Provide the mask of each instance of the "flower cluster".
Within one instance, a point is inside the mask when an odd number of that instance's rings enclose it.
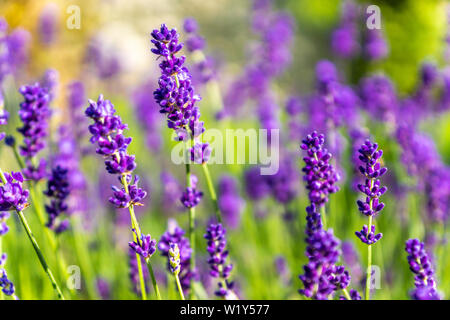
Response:
[[[97,144],[96,152],[104,157],[107,173],[119,175],[119,180],[123,186],[123,188],[113,187],[113,196],[108,200],[118,208],[125,208],[131,205],[137,205],[145,197],[147,193],[137,185],[139,178],[136,176],[132,185],[128,185],[132,180],[132,171],[136,168],[135,157],[127,153],[127,148],[133,138],[123,136],[123,132],[128,126],[122,122],[121,117],[115,114],[115,110],[113,104],[108,100],[104,100],[101,94],[97,101],[89,100],[89,106],[84,113],[95,122],[89,126],[89,130],[92,135],[90,141]]]
[[[183,205],[187,208],[192,208],[198,205],[200,202],[203,195],[203,192],[202,192],[196,189],[198,180],[196,176],[191,174],[190,179],[190,186],[186,188],[186,189],[183,193],[180,200]]]
[[[137,254],[146,259],[150,258],[156,251],[156,241],[155,239],[151,239],[151,235],[142,235],[141,233],[141,238],[139,239],[138,235],[135,229],[133,229],[134,234],[135,232],[136,238],[137,240],[133,242],[129,242],[129,247]]]
[[[234,295],[232,291],[234,283],[229,281],[230,274],[234,265],[225,263],[228,256],[228,250],[226,250],[226,229],[220,224],[210,224],[204,237],[207,241],[207,250],[210,256],[208,260],[210,267],[210,274],[212,277],[220,279],[219,289],[214,293],[220,297],[227,298]]]
[[[176,29],[169,29],[163,24],[158,31],[156,28],[151,34],[153,38],[151,41],[155,47],[150,50],[163,59],[159,66],[161,70],[161,76],[158,81],[159,87],[154,92],[154,97],[156,101],[160,106],[160,112],[167,115],[168,123],[168,127],[175,130],[177,134],[177,140],[181,141],[185,141],[190,139],[194,141],[194,145],[202,143],[196,140],[204,131],[203,122],[199,121],[200,115],[199,108],[194,104],[201,99],[199,95],[195,94],[194,89],[191,83],[191,76],[188,69],[184,66],[185,58],[184,56],[177,57],[176,54],[183,48],[183,44],[179,42],[179,35]],[[202,145],[191,153],[198,154],[202,156],[198,161],[204,163],[208,161],[209,152],[202,151],[208,147]]]
[[[340,56],[346,58],[350,58],[354,56],[358,53],[359,49],[358,36],[358,26],[357,22],[358,14],[358,9],[359,9],[353,1],[345,1],[343,4],[341,21],[339,26],[333,31],[331,39],[331,46],[334,52]]]
[[[359,211],[366,216],[373,217],[377,216],[384,207],[384,203],[379,201],[379,197],[383,195],[387,190],[386,186],[381,186],[381,182],[378,178],[382,177],[387,171],[387,167],[382,167],[380,161],[383,154],[383,150],[378,150],[378,144],[370,142],[370,140],[366,140],[364,144],[362,144],[359,150],[359,160],[364,164],[359,167],[360,172],[366,177],[364,184],[358,184],[358,189],[366,196],[365,201],[359,200],[357,202]],[[381,239],[382,235],[381,233],[376,234],[374,225],[369,226],[364,225],[363,230],[355,232],[356,236],[364,243],[368,245],[374,244]]]
[[[20,172],[13,172],[9,173],[4,173],[7,182],[0,186],[0,211],[8,211],[12,210],[21,211],[25,209],[28,205],[27,201],[29,195],[29,191],[23,188],[22,183],[23,185],[24,178]]]
[[[436,284],[434,278],[434,272],[430,261],[424,248],[424,244],[417,239],[407,239],[405,249],[408,254],[408,262],[411,270],[415,275],[415,289],[412,293],[412,298],[419,300],[439,300],[440,297],[436,289]]]
[[[26,167],[23,172],[27,179],[37,181],[41,179],[45,176],[45,171],[46,161],[42,158],[37,166],[32,163],[32,159],[46,146],[46,138],[48,134],[48,119],[50,115],[49,103],[50,97],[47,88],[41,87],[38,82],[33,85],[22,86],[18,91],[23,95],[24,100],[20,105],[19,116],[23,124],[18,130],[24,137],[23,143],[20,147],[20,154],[26,158]]]
[[[48,221],[46,226],[52,229],[57,233],[60,233],[66,230],[69,226],[69,221],[67,220],[62,221],[57,224],[57,219],[62,213],[67,213],[68,207],[67,203],[67,199],[70,193],[70,187],[68,177],[68,169],[65,168],[58,165],[54,169],[53,167],[51,175],[49,178],[47,184],[47,190],[43,192],[46,196],[50,198],[50,204],[44,206],[48,215]]]
[[[185,236],[185,231],[178,227],[179,226],[169,226],[169,230],[164,233],[161,238],[158,244],[158,248],[162,255],[168,259],[169,259],[169,251],[171,247],[171,244],[176,244],[178,247],[180,255],[180,271],[179,276],[181,285],[184,290],[190,290],[190,280],[196,277],[196,271],[190,269],[190,263],[192,250],[191,249],[189,241]],[[171,271],[171,266],[168,261],[168,270]]]
[[[305,174],[303,177],[307,184],[306,188],[309,190],[309,194],[308,194],[310,201],[319,207],[324,205],[328,200],[328,195],[338,191],[338,187],[334,184],[339,180],[339,176],[336,172],[333,166],[329,163],[332,156],[324,147],[325,138],[323,134],[318,134],[315,130],[313,133],[308,135],[302,142],[301,149],[307,151],[307,156],[303,158],[306,165],[302,170]]]
[[[332,230],[324,230],[319,228],[307,236],[306,241],[307,243],[306,254],[309,260],[304,267],[304,273],[298,277],[303,282],[304,288],[298,291],[307,297],[313,298],[319,300],[326,300],[334,291],[347,288],[351,279],[347,270],[342,266],[336,266],[340,253],[338,247],[340,242],[335,237]]]

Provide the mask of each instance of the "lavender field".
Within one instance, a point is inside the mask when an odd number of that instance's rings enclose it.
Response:
[[[415,1],[204,0],[56,1],[2,0],[0,10],[0,300],[447,300],[450,295],[449,221],[450,217],[450,3],[443,0]]]

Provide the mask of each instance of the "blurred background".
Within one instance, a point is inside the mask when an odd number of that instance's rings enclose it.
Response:
[[[64,126],[77,125],[87,129],[78,142],[83,180],[83,208],[79,209],[83,236],[88,247],[90,266],[81,264],[81,270],[91,270],[83,280],[82,290],[72,293],[72,298],[136,299],[130,278],[127,243],[131,238],[127,213],[113,208],[108,201],[115,178],[108,176],[88,140],[87,128],[89,121],[82,116],[89,97],[95,101],[100,93],[113,102],[133,138],[129,151],[137,156],[138,172],[149,195],[138,212],[143,231],[158,239],[167,228],[169,219],[175,219],[180,227],[187,228],[187,214],[177,203],[184,184],[184,167],[170,163],[170,150],[176,143],[153,99],[159,75],[158,61],[151,52],[150,32],[164,23],[180,31],[196,90],[203,97],[199,105],[206,128],[281,128],[283,156],[282,172],[266,184],[274,190],[260,197],[251,192],[261,177],[252,177],[249,165],[211,165],[210,169],[219,192],[222,209],[230,213],[224,222],[229,230],[230,257],[234,265],[233,277],[239,297],[251,299],[302,299],[297,290],[303,286],[298,278],[306,261],[304,253],[305,208],[309,201],[301,178],[302,156],[299,147],[302,137],[314,128],[331,135],[328,147],[335,156],[342,178],[339,192],[331,197],[328,209],[329,224],[343,243],[342,249],[354,257],[343,261],[353,274],[352,287],[362,289],[366,256],[365,247],[353,234],[366,221],[357,210],[352,156],[355,140],[351,133],[357,129],[374,138],[385,152],[385,164],[392,172],[385,179],[390,191],[385,197],[386,208],[377,220],[377,227],[385,236],[374,248],[374,262],[382,271],[381,289],[373,292],[375,299],[407,299],[414,282],[406,261],[404,242],[411,237],[437,239],[431,249],[438,258],[436,265],[438,287],[444,296],[450,295],[450,275],[445,270],[449,263],[446,229],[450,191],[440,196],[439,203],[445,203],[444,218],[429,218],[429,184],[443,184],[410,168],[412,162],[421,169],[419,160],[405,160],[406,152],[439,154],[439,167],[447,170],[450,163],[450,119],[446,95],[449,90],[450,31],[448,2],[443,0],[353,1],[262,0],[258,1],[223,0],[147,0],[51,1],[1,0],[0,15],[8,24],[7,33],[17,39],[13,52],[15,69],[2,80],[4,104],[11,116],[5,131],[20,140],[16,128],[20,125],[17,110],[22,98],[18,92],[19,86],[37,81],[54,81],[49,149],[44,152],[48,158],[62,150],[61,139]],[[35,264],[34,254],[19,225],[10,222],[12,231],[5,237],[4,247],[8,254],[8,273],[13,279],[20,299],[53,299],[52,289]],[[334,64],[341,83],[353,91],[351,107],[315,117],[322,108],[313,99],[318,90],[316,68],[318,62],[326,59]],[[206,250],[202,236],[214,210],[206,195],[198,208],[198,268],[206,268]],[[76,234],[61,234],[61,251],[69,265],[80,265],[80,255],[75,254]],[[176,299],[165,272],[166,260],[155,254],[155,268],[166,297]],[[372,35],[367,28],[365,10],[368,5],[378,5],[381,13],[381,29]],[[425,65],[437,79],[429,93],[430,106],[422,100],[409,109],[405,105],[420,94],[428,80]],[[375,75],[390,79],[387,85],[365,95],[364,80]],[[5,171],[18,169],[10,149],[1,147],[0,164]],[[83,104],[73,103],[73,81],[82,82],[85,91]],[[220,191],[227,178],[232,178],[236,191],[231,201]],[[182,28],[186,18],[195,18],[199,30],[188,33]],[[414,128],[414,138],[402,145],[401,128]],[[212,298],[213,286],[204,271],[202,282]],[[331,130],[325,124],[335,113],[342,114]],[[199,168],[194,168],[203,191],[207,194],[206,184]],[[30,211],[30,219],[39,239],[43,235]],[[80,13],[80,28],[73,28],[73,14]],[[426,137],[424,144],[433,143],[432,150],[420,147],[422,134]],[[373,48],[366,46],[373,35]],[[400,102],[382,102],[391,98]],[[267,74],[257,75],[258,68]],[[415,119],[402,122],[408,116]],[[449,190],[448,183],[440,187]]]

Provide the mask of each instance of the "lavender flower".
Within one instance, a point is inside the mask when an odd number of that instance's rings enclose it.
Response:
[[[355,232],[356,236],[364,243],[368,245],[374,244],[375,243],[383,237],[382,233],[375,234],[375,225],[372,225],[371,228],[370,233],[367,225],[364,225],[361,231],[359,231]]]
[[[352,1],[344,1],[342,8],[342,13],[340,25],[333,33],[331,39],[331,46],[334,52],[340,56],[346,58],[350,58],[354,56],[359,50],[357,21],[358,9],[357,5]]]
[[[379,202],[379,197],[383,195],[387,191],[387,187],[381,185],[379,178],[383,176],[387,172],[387,168],[381,166],[380,162],[383,152],[382,150],[378,150],[378,144],[370,142],[370,140],[366,140],[366,142],[360,147],[359,151],[360,155],[359,158],[364,165],[359,167],[360,172],[366,177],[365,183],[357,185],[359,190],[366,195],[365,201],[358,200],[357,202],[360,212],[367,216],[376,216],[384,207],[384,203]]]
[[[96,279],[96,287],[102,300],[110,300],[111,296],[111,293],[110,286],[107,280],[103,278],[100,277]]]
[[[17,28],[8,33],[8,24],[4,18],[0,17],[0,84],[2,83],[4,78],[9,74],[16,74],[21,68],[27,60],[28,56],[28,50],[31,36],[28,31],[20,28]]]
[[[229,281],[230,274],[234,265],[225,263],[228,256],[228,250],[226,250],[226,229],[220,224],[210,224],[204,237],[207,241],[207,250],[210,255],[208,262],[210,266],[210,275],[215,278],[219,278],[220,282],[219,289],[215,293],[217,296],[225,298],[235,295],[232,293],[233,283]]]
[[[67,213],[68,207],[67,203],[67,199],[70,193],[70,187],[68,179],[68,169],[65,168],[58,165],[53,169],[50,177],[47,183],[47,190],[43,192],[46,196],[50,198],[50,204],[44,206],[48,215],[48,221],[46,226],[54,230],[55,232],[60,233],[64,231],[68,228],[69,224],[67,220],[58,222],[57,224],[57,220],[63,213]]]
[[[41,159],[38,166],[32,165],[32,159],[36,156],[38,152],[45,148],[46,144],[45,140],[48,134],[48,119],[50,115],[49,103],[50,97],[47,90],[37,83],[33,85],[23,86],[18,91],[23,95],[24,100],[20,105],[19,116],[24,126],[17,130],[24,136],[23,145],[20,146],[20,154],[26,158],[26,167],[23,171],[25,176],[29,179],[37,181],[43,178],[45,174],[45,169],[46,163],[44,159]]]
[[[108,100],[104,100],[102,95],[100,95],[97,102],[89,100],[89,106],[84,113],[95,122],[89,126],[89,130],[92,135],[90,141],[97,144],[96,152],[106,158],[105,162],[106,170],[111,174],[120,175],[119,180],[124,187],[120,188],[113,186],[113,196],[108,200],[118,208],[125,208],[131,205],[139,205],[141,200],[148,194],[142,189],[138,187],[139,176],[135,176],[134,183],[130,184],[132,180],[132,171],[136,168],[135,157],[127,153],[127,148],[133,138],[123,136],[123,132],[128,126],[122,122],[120,117],[115,114],[115,110],[113,104]],[[125,185],[131,184],[126,189]]]
[[[137,241],[133,242],[129,242],[129,246],[135,253],[140,255],[142,257],[147,260],[148,259],[156,252],[156,241],[155,239],[151,239],[151,235],[141,235],[141,237],[139,240],[137,232],[134,228],[133,231],[135,233]]]
[[[0,211],[8,211],[12,210],[21,211],[25,209],[28,205],[27,201],[29,195],[29,191],[23,188],[22,183],[23,185],[24,178],[20,172],[12,172],[10,173],[4,173],[6,179],[6,183],[0,186]]]
[[[436,289],[436,284],[434,278],[434,272],[424,248],[424,244],[417,239],[407,239],[405,249],[408,254],[408,262],[411,270],[415,275],[415,283],[416,289],[412,293],[412,297],[417,300],[440,300],[440,297]]]
[[[246,171],[244,175],[245,187],[246,193],[249,198],[255,201],[265,198],[270,192],[270,187],[267,182],[264,176],[260,174],[260,168],[256,167],[252,167]]]
[[[154,97],[156,101],[161,107],[160,112],[167,115],[168,123],[168,127],[175,130],[177,134],[177,140],[184,141],[189,138],[193,140],[194,144],[193,148],[200,148],[194,146],[200,143],[197,139],[204,131],[203,122],[199,122],[200,113],[198,107],[194,104],[201,99],[194,91],[191,81],[191,76],[188,69],[184,66],[185,58],[184,56],[177,57],[176,54],[183,48],[183,44],[178,42],[179,35],[176,29],[169,30],[164,23],[159,30],[155,29],[151,34],[153,38],[151,41],[155,46],[150,50],[164,60],[159,64],[161,71],[161,76],[158,83],[160,87],[154,91]],[[200,150],[204,150],[205,146],[201,145]],[[202,157],[202,162],[208,160]],[[195,149],[193,149],[193,153],[195,154]]]
[[[185,236],[185,231],[180,228],[173,223],[169,224],[169,228],[162,236],[158,244],[158,248],[162,255],[163,256],[169,259],[169,252],[171,244],[175,244],[178,246],[180,254],[180,272],[179,276],[182,288],[186,291],[190,289],[190,280],[197,277],[196,271],[190,269],[190,263],[192,251],[190,245],[189,241]],[[168,260],[168,270],[171,271],[171,267]]]
[[[190,184],[191,186],[186,188],[186,189],[183,193],[180,200],[185,207],[188,208],[192,208],[196,206],[200,203],[203,193],[196,188],[198,179],[195,175],[191,175],[190,178],[191,182]]]
[[[301,148],[307,152],[307,156],[303,158],[306,165],[302,170],[305,174],[303,177],[307,184],[306,188],[309,190],[309,198],[312,203],[319,207],[323,206],[328,200],[328,195],[338,191],[338,187],[334,184],[339,180],[339,176],[335,171],[333,167],[329,162],[332,156],[323,146],[325,141],[325,138],[323,134],[319,134],[315,131],[309,135],[302,141]]]
[[[165,213],[178,212],[184,210],[184,205],[178,201],[174,201],[174,199],[180,199],[183,193],[183,189],[179,181],[172,175],[168,171],[163,171],[160,176],[160,180],[162,189],[161,204],[163,208]]]

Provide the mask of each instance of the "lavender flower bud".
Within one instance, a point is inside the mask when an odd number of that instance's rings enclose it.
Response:
[[[178,276],[180,272],[180,262],[181,262],[180,258],[180,254],[178,246],[176,243],[171,243],[170,246],[168,253],[169,257],[169,265],[171,273],[172,273],[176,276]]]
[[[131,230],[135,233],[137,240],[134,242],[129,242],[129,246],[134,252],[138,254],[145,259],[147,259],[151,257],[156,251],[156,240],[152,239],[150,235],[144,235],[142,234],[140,240],[138,237],[137,233],[135,229]]]

